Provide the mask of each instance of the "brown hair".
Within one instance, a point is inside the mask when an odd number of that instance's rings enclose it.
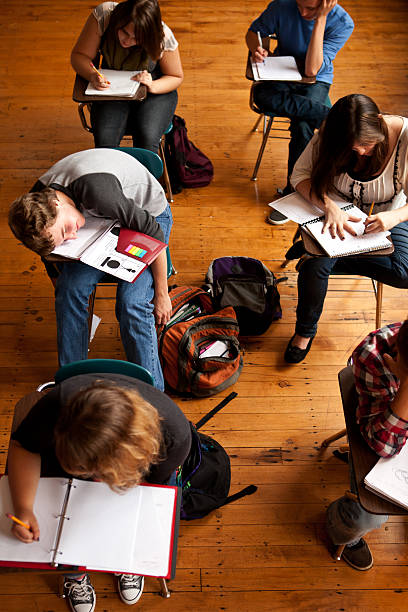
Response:
[[[321,199],[334,188],[334,178],[354,165],[355,153],[352,148],[356,142],[364,145],[376,143],[371,156],[367,158],[366,166],[360,174],[361,180],[367,179],[380,171],[387,156],[389,143],[388,130],[386,123],[380,114],[380,110],[372,99],[362,94],[350,94],[338,100],[330,110],[325,121],[320,130],[319,137],[317,158],[313,165],[311,176],[311,192]]]
[[[114,383],[98,380],[85,389],[81,389],[64,407],[54,429],[55,449],[56,455],[63,469],[69,474],[87,476],[94,476],[106,483],[114,490],[126,489],[137,485],[148,471],[151,465],[159,462],[162,437],[160,425],[160,418],[156,409],[141,397],[137,390],[120,387]]]
[[[138,45],[144,49],[153,60],[158,60],[163,50],[163,45],[164,33],[162,24],[160,7],[157,0],[128,0],[117,5],[113,11],[111,17],[108,27],[113,27],[116,32],[130,23],[134,23],[134,33]]]
[[[396,339],[396,346],[399,356],[404,363],[405,367],[408,367],[408,318],[403,323],[400,329]]]
[[[42,256],[48,255],[54,248],[54,242],[51,236],[45,230],[55,222],[57,215],[57,211],[56,202],[57,198],[56,191],[50,188],[46,188],[40,192],[34,192],[25,194],[16,199],[11,205],[9,211],[8,222],[11,230],[17,239],[21,241],[25,246]]]

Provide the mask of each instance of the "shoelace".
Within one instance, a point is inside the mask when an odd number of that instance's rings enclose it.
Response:
[[[135,576],[131,574],[122,574],[120,578],[120,581],[123,587],[140,588],[140,582],[142,577],[140,576]]]
[[[91,586],[85,582],[77,582],[66,582],[65,585],[68,591],[68,597],[72,597],[71,596],[81,602],[85,603],[92,602],[93,594],[93,590]]]

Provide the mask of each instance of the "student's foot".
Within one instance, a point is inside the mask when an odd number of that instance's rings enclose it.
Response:
[[[274,209],[272,209],[272,211],[268,216],[266,219],[267,223],[274,225],[277,225],[284,224],[289,221],[289,219],[281,213],[278,211]]]
[[[95,590],[90,581],[88,574],[85,574],[81,579],[77,579],[66,577],[64,579],[64,595],[68,600],[70,607],[73,612],[93,612],[95,608],[96,600]]]
[[[118,583],[117,581],[119,595],[121,600],[126,604],[131,605],[135,604],[140,598],[142,594],[144,585],[144,576],[135,575],[131,574],[117,574]]]
[[[309,351],[311,347],[314,337],[307,338],[294,334],[290,340],[286,348],[284,355],[284,359],[287,363],[294,364],[300,363],[305,358]]]
[[[373,559],[372,554],[368,545],[362,537],[359,542],[352,546],[347,546],[345,547],[341,558],[353,568],[360,571],[366,571],[370,569],[373,565]]]

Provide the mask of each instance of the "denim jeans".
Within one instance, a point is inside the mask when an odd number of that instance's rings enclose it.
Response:
[[[91,108],[91,123],[94,137],[95,147],[118,147],[125,134],[131,134],[133,139],[133,146],[151,150],[157,153],[159,148],[160,140],[172,120],[177,105],[178,95],[176,90],[165,94],[150,94],[142,101],[107,101],[93,102]]]
[[[304,337],[312,337],[316,334],[318,321],[321,315],[328,285],[328,280],[331,273],[339,273],[365,276],[397,288],[408,288],[408,222],[404,222],[391,229],[391,236],[395,251],[391,255],[383,256],[366,256],[334,258],[322,257],[314,257],[307,260],[300,266],[298,278],[298,296],[296,333]]]
[[[290,177],[295,163],[313,135],[315,129],[319,128],[322,122],[326,117],[330,109],[327,105],[327,100],[330,84],[319,82],[312,84],[308,84],[284,82],[269,82],[258,83],[254,90],[254,101],[261,111],[281,117],[287,117],[291,120],[290,125],[291,140],[289,144],[288,177]]]
[[[117,282],[116,305],[116,316],[119,322],[121,336],[127,360],[143,366],[152,374],[155,387],[164,391],[164,381],[159,359],[152,300],[154,295],[154,286],[152,273],[149,267],[132,283],[109,277],[113,282]],[[61,366],[74,361],[88,359],[88,302],[89,296],[100,280],[105,276],[103,272],[78,261],[61,264],[56,286],[55,301],[59,362]],[[164,232],[164,241],[168,243],[172,222],[171,210],[168,205],[164,212],[155,218]]]
[[[364,510],[360,503],[345,496],[342,497],[331,503],[326,512],[326,530],[333,543],[338,546],[344,544],[351,546],[357,543],[368,532],[379,527],[388,520],[388,515],[379,515],[370,513]],[[350,461],[350,487],[352,492],[356,494],[357,492],[354,470]]]

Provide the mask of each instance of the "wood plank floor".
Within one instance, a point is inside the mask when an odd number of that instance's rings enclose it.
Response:
[[[369,280],[342,276],[332,279],[317,338],[305,363],[292,368],[283,363],[282,354],[293,329],[296,300],[296,272],[290,267],[287,282],[280,284],[284,316],[261,337],[243,339],[244,369],[234,389],[239,396],[204,428],[224,445],[232,456],[232,493],[250,482],[259,485],[257,494],[181,527],[177,577],[171,584],[172,596],[167,602],[157,596],[157,583],[149,578],[138,610],[167,610],[267,612],[277,610],[396,611],[406,609],[408,570],[407,523],[395,516],[383,528],[367,536],[376,562],[371,572],[359,573],[342,562],[336,564],[327,553],[323,524],[325,507],[347,487],[347,467],[332,456],[331,449],[321,452],[318,447],[324,438],[344,426],[336,376],[353,348],[374,326],[375,303]],[[82,130],[72,98],[73,73],[69,65],[69,51],[94,2],[79,0],[14,0],[3,4],[0,17],[1,102],[0,169],[2,264],[0,268],[0,464],[4,468],[11,418],[16,400],[52,376],[57,367],[52,287],[37,256],[17,245],[6,224],[8,205],[58,158],[94,145],[89,134]],[[163,17],[179,40],[185,74],[177,112],[186,119],[190,138],[214,161],[215,179],[208,188],[185,190],[175,197],[171,253],[178,272],[175,283],[201,285],[211,259],[225,255],[247,255],[260,258],[280,276],[279,264],[295,230],[293,223],[273,228],[264,222],[270,200],[286,180],[287,140],[273,140],[268,144],[256,184],[250,180],[261,136],[250,131],[257,116],[248,108],[249,84],[244,77],[246,50],[243,40],[248,25],[267,3],[259,0],[161,0]],[[407,0],[343,0],[342,4],[356,21],[355,33],[335,60],[335,83],[330,92],[332,101],[350,92],[363,92],[373,97],[384,111],[408,116]],[[67,604],[55,596],[57,578],[51,573],[20,572],[0,573],[0,609],[12,612],[67,611]],[[124,357],[111,301],[98,299],[95,312],[103,318],[90,351],[90,357]],[[97,610],[118,611],[124,609],[115,593],[113,577],[97,573],[92,577],[97,590]],[[387,323],[407,317],[406,292],[384,288],[383,322]],[[221,398],[217,397],[204,400],[178,400],[188,417],[196,421]]]

